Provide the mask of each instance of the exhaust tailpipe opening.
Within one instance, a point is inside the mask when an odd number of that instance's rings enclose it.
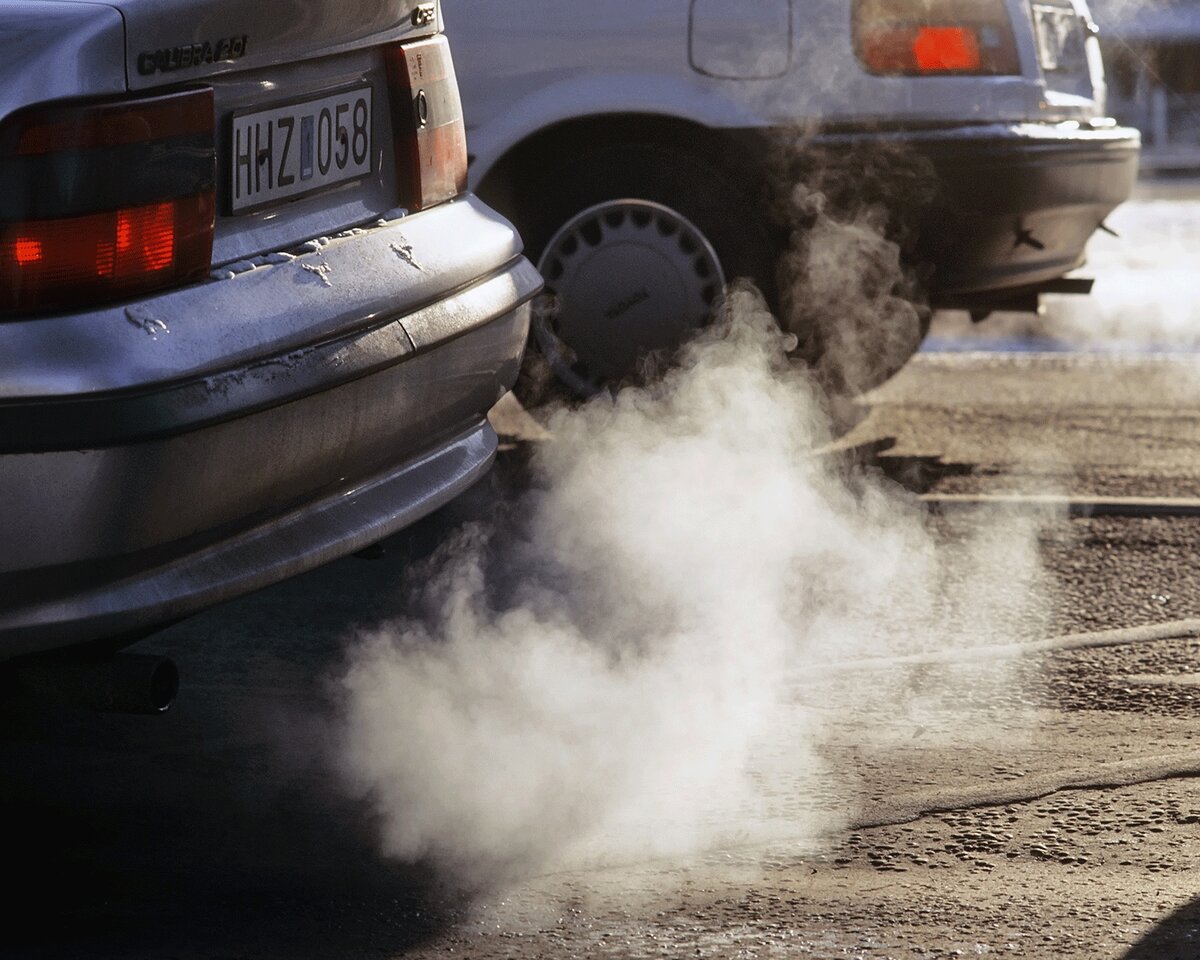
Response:
[[[179,673],[175,663],[168,657],[144,654],[118,653],[101,659],[81,658],[59,658],[28,663],[16,668],[16,674],[22,684],[31,691],[62,703],[89,708],[97,712],[150,715],[164,714],[173,704],[179,689]]]

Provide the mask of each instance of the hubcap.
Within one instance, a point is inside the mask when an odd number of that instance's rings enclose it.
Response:
[[[681,214],[665,206],[647,201],[626,199],[606,202],[579,213],[552,236],[538,264],[555,309],[539,311],[534,323],[535,335],[555,374],[580,395],[588,395],[635,372],[639,358],[650,351],[676,349],[691,332],[705,324],[726,280],[713,248],[699,230]]]

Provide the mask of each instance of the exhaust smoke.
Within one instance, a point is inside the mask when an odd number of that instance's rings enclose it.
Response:
[[[885,741],[950,710],[959,735],[971,715],[951,672],[841,675],[836,702],[804,688],[806,670],[833,661],[1003,640],[1041,604],[1035,525],[985,530],[944,553],[915,499],[887,481],[816,453],[831,437],[823,391],[811,372],[791,360],[798,336],[781,330],[756,289],[733,285],[717,321],[682,349],[677,363],[660,381],[552,414],[549,441],[533,457],[534,488],[494,523],[465,529],[412,577],[414,614],[357,638],[340,682],[340,769],[353,793],[368,798],[379,814],[385,851],[396,858],[433,861],[457,884],[487,885],[557,867],[687,852],[784,836],[809,845],[850,816],[855,770],[829,769],[821,757],[831,716],[866,740]],[[894,301],[896,250],[869,215],[836,222],[808,195],[795,195],[810,208],[824,245],[800,248],[803,276],[823,283],[802,295],[805,314],[832,329],[849,309],[855,314],[848,350],[871,340],[884,345],[920,316]],[[993,680],[1006,684],[1006,670],[998,663]]]
[[[1048,305],[1045,320],[1048,334],[1068,344],[1102,346],[1109,349],[1194,349],[1200,345],[1200,303],[1195,294],[1195,252],[1200,242],[1200,192],[1193,188],[1189,199],[1148,198],[1131,202],[1116,211],[1109,223],[1119,236],[1099,234],[1090,243],[1088,271],[1094,271],[1096,286],[1090,298],[1058,298]]]
[[[800,356],[806,360],[815,379],[829,397],[845,399],[867,391],[893,375],[918,348],[928,324],[929,310],[917,302],[916,283],[901,264],[900,247],[884,235],[891,218],[883,204],[865,204],[830,214],[826,194],[801,183],[791,191],[791,244],[780,265],[783,293],[780,310],[784,325],[798,336]]]
[[[779,310],[782,325],[798,337],[798,352],[829,401],[836,421],[845,421],[847,403],[895,374],[918,348],[928,328],[931,314],[921,289],[923,277],[911,266],[922,216],[937,194],[937,179],[930,160],[903,144],[821,146],[804,128],[774,134],[771,164],[773,208],[790,238],[777,270],[780,292]]]

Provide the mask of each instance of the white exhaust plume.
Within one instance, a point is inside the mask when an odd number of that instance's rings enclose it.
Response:
[[[801,355],[811,358],[814,376],[835,397],[853,396],[875,386],[896,372],[917,349],[923,336],[928,312],[911,298],[912,284],[902,265],[899,246],[884,236],[890,215],[882,204],[865,204],[831,214],[825,194],[801,183],[792,189],[789,200],[793,224],[791,246],[780,265],[784,292],[781,312],[786,326],[800,338]]]
[[[1108,222],[1121,236],[1098,235],[1090,242],[1088,270],[1097,278],[1094,294],[1087,298],[1057,298],[1048,304],[1045,319],[1046,334],[1067,343],[1101,345],[1115,350],[1133,347],[1169,349],[1193,349],[1200,345],[1200,302],[1196,290],[1196,252],[1200,245],[1200,190],[1193,189],[1179,197],[1135,200],[1118,209]]]
[[[747,746],[769,722],[809,585],[796,564],[818,546],[831,557],[873,546],[845,541],[843,492],[821,475],[811,450],[825,435],[813,417],[810,387],[784,360],[784,339],[756,295],[740,290],[729,301],[740,322],[709,331],[687,351],[690,363],[650,391],[632,390],[557,416],[537,467],[546,489],[530,496],[527,525],[519,539],[495,545],[486,531],[472,530],[444,551],[425,592],[431,619],[397,625],[363,641],[347,676],[347,769],[362,789],[372,791],[385,816],[387,851],[403,858],[430,856],[464,872],[544,865],[606,832],[605,854],[692,849],[708,805],[745,799]],[[497,566],[512,584],[500,605],[490,604],[488,577]],[[653,822],[653,835],[628,833],[637,819]]]
[[[534,466],[539,488],[521,503],[516,533],[475,527],[446,546],[424,571],[418,615],[359,638],[342,681],[341,768],[355,792],[371,799],[380,815],[387,854],[436,862],[457,882],[472,885],[582,861],[692,852],[723,841],[765,839],[764,831],[810,842],[849,811],[831,809],[798,822],[795,799],[828,777],[818,758],[824,710],[806,710],[794,693],[808,666],[826,661],[1004,638],[1036,594],[1037,568],[1030,531],[1006,529],[942,559],[913,499],[880,480],[846,478],[832,461],[813,454],[829,435],[811,379],[785,356],[796,338],[781,332],[756,290],[732,289],[721,319],[682,351],[681,364],[650,389],[630,389],[557,414]],[[862,679],[863,735],[879,738],[891,725],[943,705],[936,690],[910,676],[884,686],[876,673]],[[771,813],[782,776],[788,780],[786,815]],[[954,570],[967,571],[966,594],[948,584]],[[765,766],[755,754],[773,736]],[[789,730],[782,754],[778,735],[781,723]],[[997,556],[1015,569],[995,571]],[[1013,590],[996,590],[993,575]]]

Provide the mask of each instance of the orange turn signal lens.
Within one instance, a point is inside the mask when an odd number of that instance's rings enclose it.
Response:
[[[413,210],[420,210],[466,192],[468,167],[465,126],[449,44],[443,35],[428,39],[389,47],[385,52],[388,72],[395,146],[395,156],[401,204]]]

